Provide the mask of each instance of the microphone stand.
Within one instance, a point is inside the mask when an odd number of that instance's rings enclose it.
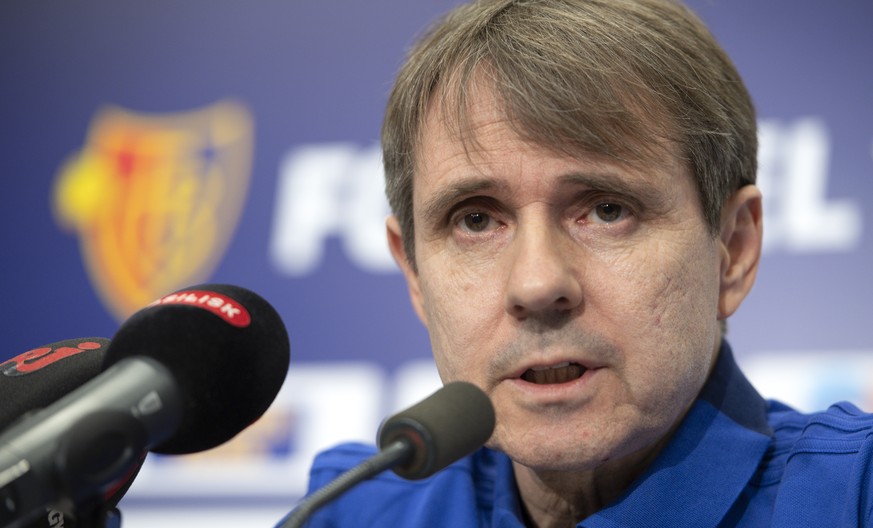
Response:
[[[302,500],[294,510],[279,523],[275,528],[300,528],[309,516],[317,510],[360,482],[370,478],[384,471],[404,462],[412,455],[413,447],[410,441],[405,438],[399,438],[370,458],[342,474],[322,488]]]

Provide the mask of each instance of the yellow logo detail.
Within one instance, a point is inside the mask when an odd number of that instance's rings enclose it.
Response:
[[[246,197],[250,177],[254,127],[248,110],[238,104],[225,101],[206,108],[183,113],[155,115],[138,114],[118,107],[109,107],[99,111],[92,121],[85,146],[65,163],[59,172],[54,191],[54,207],[58,223],[79,233],[82,254],[93,285],[110,312],[121,320],[165,293],[206,280],[223,255],[237,225]]]

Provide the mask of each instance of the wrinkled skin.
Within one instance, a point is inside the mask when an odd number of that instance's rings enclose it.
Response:
[[[515,134],[487,89],[478,89],[472,102],[475,142],[466,146],[444,126],[438,106],[431,109],[417,153],[418,164],[414,182],[415,267],[406,259],[396,218],[388,221],[389,244],[408,281],[413,305],[429,332],[436,363],[443,381],[464,380],[475,383],[491,397],[497,413],[497,426],[489,444],[512,457],[529,516],[536,519],[538,509],[574,522],[615,497],[657,452],[699,392],[715,360],[721,338],[719,321],[734,312],[753,282],[760,244],[760,195],[752,185],[739,190],[726,207],[720,236],[713,236],[705,222],[693,177],[670,145],[671,155],[632,166],[592,156],[571,157],[525,142]]]

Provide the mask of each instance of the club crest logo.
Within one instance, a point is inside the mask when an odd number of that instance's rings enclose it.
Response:
[[[190,284],[205,281],[221,259],[234,232],[246,199],[252,165],[253,127],[249,112],[239,104],[226,101],[205,108],[183,113],[152,115],[136,113],[117,107],[108,107],[98,112],[91,123],[84,147],[68,159],[59,172],[54,191],[54,209],[59,224],[79,235],[82,256],[95,289],[111,313],[121,321],[154,299]]]

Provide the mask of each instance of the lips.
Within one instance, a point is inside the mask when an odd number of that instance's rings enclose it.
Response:
[[[564,362],[555,365],[543,367],[534,367],[526,370],[520,377],[524,381],[540,385],[557,384],[565,383],[579,378],[584,374],[587,369],[578,363]]]

